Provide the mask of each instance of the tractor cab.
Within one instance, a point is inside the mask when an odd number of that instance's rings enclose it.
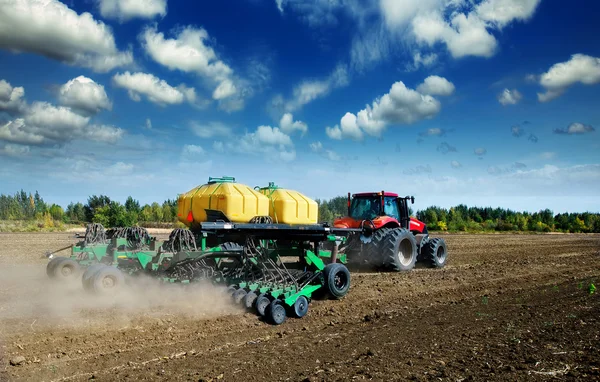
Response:
[[[408,229],[412,231],[422,231],[424,224],[415,219],[410,217],[408,203],[414,203],[414,196],[401,197],[394,193],[381,191],[377,192],[360,193],[352,195],[348,192],[348,212],[346,217],[339,218],[334,221],[334,226],[339,227],[358,228],[365,221],[373,222],[376,229],[385,226],[394,226]]]

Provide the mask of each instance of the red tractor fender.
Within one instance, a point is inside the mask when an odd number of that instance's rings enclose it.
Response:
[[[424,230],[426,233],[426,224],[413,217],[410,217],[409,226],[409,230],[414,232],[415,231],[419,233],[424,233]]]

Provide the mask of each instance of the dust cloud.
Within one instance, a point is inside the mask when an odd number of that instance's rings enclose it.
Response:
[[[166,284],[150,277],[130,278],[127,284],[113,296],[104,296],[94,295],[83,290],[80,277],[68,283],[50,280],[45,273],[45,264],[35,265],[4,265],[0,270],[0,336],[11,332],[50,326],[57,329],[64,328],[99,326],[104,328],[112,326],[121,328],[133,325],[143,319],[162,319],[177,318],[206,319],[226,315],[241,313],[242,309],[234,305],[225,293],[225,288],[206,283],[190,284]]]

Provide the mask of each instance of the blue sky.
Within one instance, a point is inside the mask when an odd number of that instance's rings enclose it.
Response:
[[[273,182],[315,198],[328,198],[350,192],[384,189],[416,197],[416,210],[432,205],[448,207],[461,203],[533,211],[548,207],[556,211],[600,211],[600,110],[600,47],[593,37],[600,34],[596,18],[600,5],[582,0],[568,3],[544,0],[312,0],[250,0],[202,2],[163,0],[130,0],[46,1],[17,0],[0,6],[0,193],[38,190],[46,200],[66,206],[70,201],[85,201],[90,194],[104,194],[123,202],[129,194],[144,203],[166,200],[206,182],[209,176],[235,176],[238,181],[254,186]]]

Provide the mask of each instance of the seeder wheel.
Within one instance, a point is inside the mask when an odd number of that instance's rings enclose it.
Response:
[[[282,324],[286,319],[287,313],[286,315],[286,310],[281,300],[275,299],[269,304],[267,308],[266,315],[270,322],[276,325]]]
[[[85,271],[82,276],[82,283],[84,290],[88,290],[90,281],[93,275],[100,269],[105,266],[105,264],[97,263],[89,266]]]
[[[240,304],[244,298],[247,294],[246,290],[245,290],[242,288],[241,288],[232,293],[232,298],[235,304]]]
[[[324,270],[325,282],[325,287],[329,295],[335,299],[339,299],[347,294],[350,286],[350,274],[347,268],[343,264],[337,263],[333,263],[327,265]]]
[[[247,309],[251,309],[254,305],[258,297],[256,293],[252,291],[251,291],[245,295],[243,299],[243,304]]]
[[[308,311],[309,303],[308,299],[304,296],[300,296],[291,307],[291,312],[293,316],[297,318],[301,318],[306,315]]]
[[[49,263],[47,267],[47,273],[49,274],[50,278],[63,281],[76,279],[81,273],[81,268],[77,262],[69,258],[56,258]],[[58,260],[53,264],[51,262],[55,260]]]
[[[107,294],[113,294],[123,287],[125,283],[124,275],[120,270],[114,267],[105,265],[95,271],[85,286],[87,286],[86,290],[93,293],[102,295]]]
[[[58,263],[67,258],[65,257],[56,257],[54,258],[48,262],[46,269],[47,276],[50,278],[55,278],[54,271],[54,269]]]
[[[271,301],[267,296],[266,294],[263,294],[259,295],[255,302],[255,306],[258,314],[261,316],[265,316],[266,312],[266,308],[268,307],[271,302]]]

